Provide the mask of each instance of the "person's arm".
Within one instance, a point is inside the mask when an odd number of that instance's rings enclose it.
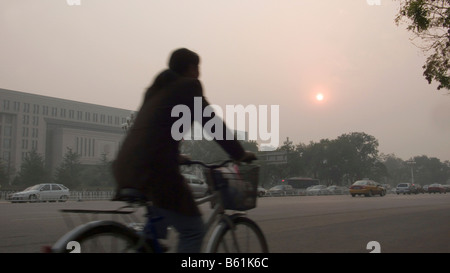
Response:
[[[256,156],[252,152],[248,152],[244,150],[242,146],[234,137],[234,133],[228,128],[223,120],[219,117],[216,117],[220,119],[220,123],[222,127],[222,136],[215,137],[214,139],[230,156],[233,159],[246,162],[256,160]],[[206,98],[203,95],[203,90],[200,81],[196,80],[193,80],[192,85],[186,91],[187,98],[185,98],[188,104],[186,105],[190,108],[192,115],[191,114],[192,121],[194,118],[194,97],[202,97],[202,118],[201,123],[203,128],[207,122],[214,117],[203,117],[204,108],[210,105]],[[227,139],[227,136],[233,136],[233,139]]]

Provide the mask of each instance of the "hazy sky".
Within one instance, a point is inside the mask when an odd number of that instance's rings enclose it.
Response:
[[[280,121],[279,134],[281,143],[288,137],[296,144],[335,138],[344,133],[365,132],[379,140],[379,151],[386,154],[392,153],[405,160],[418,155],[424,155],[450,161],[450,96],[436,90],[436,85],[428,85],[422,75],[423,53],[410,42],[411,35],[405,29],[405,25],[398,26],[393,22],[399,6],[398,1],[382,0],[379,6],[368,5],[366,0],[110,0],[81,0],[80,6],[69,6],[66,0],[1,0],[0,8],[0,87],[25,92],[133,110],[138,110],[145,89],[151,82],[156,74],[166,67],[168,56],[172,50],[183,46],[195,51],[201,56],[201,78],[205,94],[211,103],[221,105],[279,105]],[[321,102],[314,98],[319,91],[325,96]]]

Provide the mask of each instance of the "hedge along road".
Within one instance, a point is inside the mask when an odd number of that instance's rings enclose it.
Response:
[[[450,194],[432,195],[427,194],[411,195],[394,195],[390,194],[383,197],[353,197],[349,195],[266,197],[259,198],[257,208],[248,212],[248,216],[259,224],[266,236],[271,253],[368,253],[373,249],[367,246],[372,241],[378,242],[380,252],[421,253],[431,252],[450,253]],[[71,217],[72,223],[66,222],[58,209],[76,208],[81,209],[113,209],[124,205],[124,203],[107,201],[69,201],[64,203],[0,203],[0,253],[29,253],[40,252],[42,245],[50,245],[70,229],[69,227],[90,220]],[[143,208],[136,214],[141,220],[144,213]],[[206,215],[209,211],[209,206],[205,205],[202,209]],[[112,219],[108,216],[99,219]]]

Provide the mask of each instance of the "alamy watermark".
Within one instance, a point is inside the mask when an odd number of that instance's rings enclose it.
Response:
[[[172,139],[179,140],[183,139],[188,140],[199,140],[203,139],[210,140],[230,140],[234,139],[241,140],[245,140],[245,134],[240,134],[234,135],[236,131],[247,132],[248,140],[259,141],[274,147],[278,146],[279,142],[279,105],[270,105],[270,123],[268,118],[269,112],[268,113],[269,105],[248,105],[244,107],[243,105],[226,105],[225,112],[219,105],[208,105],[203,108],[202,101],[202,97],[194,97],[194,113],[191,113],[191,109],[187,106],[182,104],[174,106],[171,112],[171,117],[180,117],[173,124],[171,128]],[[210,118],[203,126],[203,128],[197,127],[202,125],[202,118]],[[192,116],[195,121],[193,131],[191,128],[191,124]],[[222,120],[226,122],[227,128],[224,128]]]
[[[366,0],[366,3],[371,6],[380,6],[381,4],[381,0]]]
[[[81,0],[66,0],[66,3],[70,6],[77,6],[81,5]]]
[[[77,241],[69,241],[66,246],[67,251],[68,250],[72,250],[68,253],[81,253],[81,246],[79,242]],[[368,250],[372,250],[368,253],[381,253],[381,244],[377,241],[370,241],[369,243],[368,241],[366,248]],[[261,262],[264,262],[267,258],[263,259],[262,258]],[[263,264],[260,264],[264,266],[262,267],[268,267]]]
[[[377,241],[370,241],[369,243],[368,241],[366,248],[367,250],[371,250],[370,254],[371,253],[381,253],[381,244]]]
[[[66,0],[66,3],[71,6],[77,6],[81,5],[81,0]],[[377,5],[377,6],[381,5],[381,0],[366,0],[366,3],[369,5],[374,6],[372,5]]]

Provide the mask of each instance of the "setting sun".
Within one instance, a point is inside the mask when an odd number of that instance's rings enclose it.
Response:
[[[323,94],[321,93],[320,93],[316,95],[316,100],[318,101],[322,101],[324,98]]]

